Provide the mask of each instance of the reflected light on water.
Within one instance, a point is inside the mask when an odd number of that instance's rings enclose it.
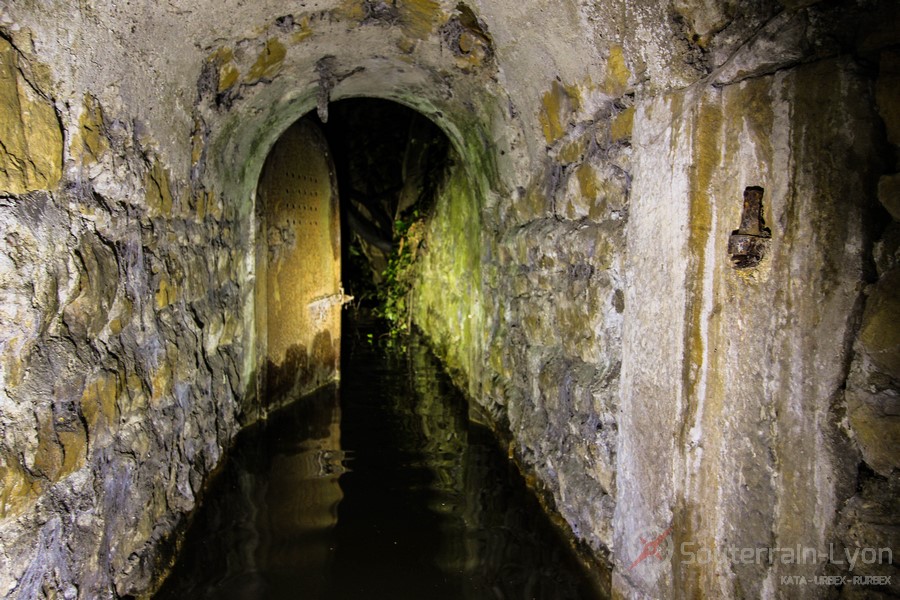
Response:
[[[468,409],[424,344],[413,337],[406,353],[369,344],[365,333],[347,336],[341,388],[330,387],[272,414],[267,422],[242,432],[225,468],[212,485],[189,530],[175,568],[156,598],[442,599],[598,599],[595,584],[548,521],[515,468],[501,455],[489,431],[468,421]]]

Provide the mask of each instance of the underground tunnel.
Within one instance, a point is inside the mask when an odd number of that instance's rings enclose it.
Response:
[[[335,321],[366,305],[402,330],[386,359],[433,371],[448,397],[423,394],[414,377],[383,384],[387,390],[409,386],[432,410],[416,417],[433,434],[481,439],[476,420],[512,460],[546,513],[575,544],[606,592],[625,598],[852,598],[900,595],[896,564],[900,439],[898,233],[900,15],[895,2],[626,0],[608,2],[459,0],[133,1],[0,4],[0,596],[14,598],[149,598],[174,562],[173,547],[218,481],[256,482],[269,463],[239,446],[239,432],[269,431],[277,455],[277,428],[309,429],[320,459],[330,451],[337,411],[330,381],[358,385],[339,365],[369,359],[367,338],[341,332]],[[329,498],[343,463],[324,461],[332,479],[310,483],[299,468],[269,482]],[[473,482],[490,473],[472,449],[465,468]],[[342,449],[373,418],[340,432]],[[509,533],[537,530],[511,512]],[[322,263],[311,278],[293,252]],[[272,166],[298,154],[304,159],[287,170]],[[313,564],[321,548],[298,553]],[[293,196],[273,193],[302,182]],[[433,546],[418,555],[437,561]]]
[[[469,423],[469,408],[444,374],[419,333],[410,330],[411,280],[422,229],[451,171],[459,166],[442,131],[422,115],[397,103],[375,99],[349,99],[330,104],[327,125],[310,113],[288,127],[275,143],[263,165],[257,190],[258,239],[257,276],[266,307],[267,369],[261,405],[285,408],[271,412],[265,422],[242,433],[187,532],[171,573],[154,598],[215,597],[287,597],[301,589],[308,598],[493,598],[497,597],[602,598],[600,578],[588,574],[528,490],[518,471],[510,466],[487,428]],[[340,308],[358,297],[349,311]]]
[[[346,99],[329,105],[330,119],[326,125],[312,113],[292,124],[274,144],[263,166],[257,190],[257,331],[265,339],[266,367],[260,377],[267,397],[291,397],[295,391],[312,391],[339,376],[342,306],[356,299],[354,312],[371,311],[389,323],[391,334],[408,329],[411,318],[410,269],[421,241],[421,231],[450,167],[449,141],[437,126],[417,112],[394,102],[376,99]]]

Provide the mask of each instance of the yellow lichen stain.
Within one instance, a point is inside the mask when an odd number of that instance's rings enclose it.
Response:
[[[27,366],[21,356],[27,356],[25,352],[18,351],[18,353],[14,353],[6,356],[6,360],[3,366],[6,367],[6,385],[12,387],[16,387],[21,384],[27,371]],[[19,336],[14,336],[8,339],[8,348],[13,349],[19,349],[23,347]]]
[[[222,46],[212,53],[206,58],[206,62],[215,66],[217,70],[217,93],[221,93],[226,91],[235,85],[238,81],[240,74],[238,69],[234,63],[234,57],[233,50],[228,47]]]
[[[597,200],[598,194],[598,189],[597,180],[593,168],[587,163],[583,163],[578,168],[575,173],[579,186],[580,191],[583,196],[593,201]]]
[[[207,215],[209,199],[209,192],[202,188],[197,188],[191,196],[191,208],[194,214],[195,219],[199,222],[203,221]]]
[[[460,35],[458,41],[458,45],[462,54],[455,56],[456,66],[466,73],[475,68],[481,67],[486,61],[491,53],[491,41],[474,31],[463,31]]]
[[[224,204],[221,198],[212,191],[208,191],[206,197],[207,198],[206,205],[206,213],[217,220],[222,220],[224,213]]]
[[[590,138],[586,136],[582,136],[574,140],[565,144],[559,151],[557,155],[557,161],[564,165],[572,164],[582,159],[583,155],[587,150]]]
[[[701,333],[702,309],[701,294],[705,269],[707,241],[712,229],[712,199],[709,194],[712,178],[721,160],[720,139],[723,122],[723,116],[720,106],[711,104],[701,104],[697,109],[693,144],[694,158],[690,174],[691,183],[689,248],[695,262],[693,277],[695,289],[695,294],[689,305],[690,312],[689,323],[691,334],[688,344],[690,368],[691,373],[687,382],[688,397],[694,397],[697,375],[703,366],[704,346]]]
[[[117,335],[122,332],[123,326],[120,318],[114,318],[109,321],[109,327],[110,331],[113,335]]]
[[[117,402],[121,386],[121,378],[117,373],[107,372],[94,378],[86,384],[81,400],[81,410],[87,425],[89,435],[93,437],[98,432],[103,429],[110,430],[117,424],[119,415]]]
[[[625,109],[617,114],[613,119],[610,125],[610,138],[612,142],[617,142],[629,139],[631,138],[634,121],[635,109],[633,106]]]
[[[148,207],[163,215],[170,215],[173,208],[173,200],[167,171],[161,165],[158,161],[155,161],[150,171],[146,174],[144,182],[146,193],[146,202]]]
[[[238,81],[240,74],[238,69],[231,61],[220,66],[219,71],[219,75],[218,92],[221,93],[233,87]]]
[[[155,295],[156,305],[159,310],[174,303],[177,299],[178,291],[176,286],[170,283],[167,279],[164,278],[160,280],[157,291]]]
[[[4,455],[0,457],[0,519],[15,516],[22,513],[25,509],[36,501],[40,493],[40,485],[22,466],[17,456]]]
[[[408,55],[412,55],[416,48],[417,44],[417,40],[404,36],[399,36],[396,42],[397,47],[405,56],[401,58],[407,58]]]
[[[64,460],[60,474],[60,478],[64,477],[78,470],[84,465],[87,452],[87,438],[82,424],[77,422],[73,424],[71,431],[61,431],[57,432],[58,439],[62,445],[64,454]]]
[[[612,96],[617,97],[623,95],[626,91],[631,74],[627,66],[623,48],[617,44],[611,47],[609,56],[607,60],[606,77],[603,91]]]
[[[271,79],[279,73],[286,55],[286,48],[278,38],[269,38],[260,54],[258,56],[256,61],[247,74],[246,83],[253,84],[263,79]]]
[[[62,175],[63,141],[62,128],[52,103],[44,98],[24,74],[27,70],[25,64],[20,64],[20,54],[7,40],[0,38],[0,131],[3,137],[0,146],[0,192],[11,194],[23,194],[30,191],[55,189]]]
[[[109,143],[103,132],[104,126],[103,112],[100,103],[91,95],[85,93],[82,113],[79,118],[79,131],[82,143],[79,157],[83,163],[97,162],[105,152],[109,150]]]
[[[219,67],[219,73],[217,91],[220,93],[224,92],[233,87],[238,81],[240,74],[238,69],[234,63],[230,59],[226,62],[222,63]]]
[[[291,42],[294,44],[299,44],[314,34],[313,30],[310,24],[310,20],[308,15],[304,15],[297,24],[299,27],[299,31],[296,31],[291,37]]]
[[[735,107],[727,112],[737,114],[726,114],[725,118],[727,123],[737,123],[741,117],[754,144],[758,146],[757,155],[768,157],[773,156],[772,139],[772,128],[774,120],[773,101],[771,94],[771,81],[767,78],[758,78],[742,82],[738,87],[738,98],[728,103],[725,108]]]
[[[64,456],[62,447],[57,438],[56,432],[53,426],[52,415],[44,414],[39,418],[38,431],[38,446],[34,458],[34,470],[51,482],[57,481],[63,464]]]
[[[191,162],[194,167],[198,166],[203,157],[204,145],[204,137],[201,129],[195,126],[191,140],[192,145]]]
[[[116,298],[113,309],[114,317],[109,320],[108,325],[111,335],[118,335],[130,321],[133,315],[133,304],[129,299],[120,296]]]
[[[133,373],[129,373],[125,379],[124,393],[121,398],[121,409],[123,414],[139,414],[146,410],[148,403],[148,391],[145,386],[143,380],[137,375]]]
[[[682,378],[686,406],[680,443],[686,448],[690,427],[697,422],[702,393],[704,430],[714,430],[713,425],[721,421],[724,401],[722,393],[716,390],[715,372],[711,374],[706,391],[698,388],[703,370],[710,372],[714,364],[704,365],[706,343],[715,348],[715,336],[704,339],[704,286],[714,284],[704,280],[707,260],[707,245],[712,227],[712,209],[711,184],[721,159],[721,142],[724,121],[722,108],[716,103],[701,102],[694,108],[691,138],[684,141],[694,154],[690,174],[689,223],[688,246],[691,257],[688,279],[688,300],[686,304],[684,344],[685,350]],[[708,529],[703,528],[702,517],[695,507],[682,506],[682,524],[676,543],[682,540],[695,540],[704,544],[714,544]],[[705,452],[700,464],[695,488],[702,495],[715,495],[720,488],[715,451]],[[679,584],[691,592],[700,588],[704,570],[700,565],[681,570]],[[717,443],[716,435],[710,435],[706,441],[708,451],[714,449]],[[707,506],[717,506],[716,498],[701,503]],[[673,107],[681,107],[679,99],[673,102]]]
[[[197,221],[202,221],[208,216],[217,219],[221,219],[221,207],[217,204],[215,195],[212,191],[200,188],[195,191],[191,201],[193,213]]]
[[[172,370],[168,362],[163,362],[155,371],[152,376],[151,387],[150,406],[157,407],[162,403],[163,399],[169,395],[171,390],[172,376]]]
[[[227,346],[232,344],[235,338],[235,334],[238,330],[240,323],[240,321],[229,314],[225,317],[222,334],[218,342],[218,346]]]
[[[529,185],[524,196],[519,202],[515,203],[514,208],[520,220],[525,221],[545,216],[548,208],[548,200],[546,194],[540,185],[533,181]],[[522,248],[521,253],[516,259],[520,262],[525,263],[527,259],[525,258],[526,249]]]
[[[154,162],[153,166],[144,178],[144,184],[147,194],[146,198],[147,206],[154,210],[158,213],[164,215],[171,215],[173,203],[171,186],[169,182],[169,174],[163,166],[158,162]]]
[[[336,17],[356,22],[358,23],[364,20],[366,16],[365,4],[364,0],[343,0],[333,11]]]
[[[564,136],[568,125],[568,117],[577,111],[581,105],[580,91],[577,86],[566,86],[555,80],[551,83],[551,88],[543,95],[539,118],[547,144],[551,145]]]
[[[398,0],[397,5],[400,16],[400,24],[403,31],[409,37],[421,40],[427,38],[434,30],[436,24],[443,21],[444,16],[437,1],[433,0]]]

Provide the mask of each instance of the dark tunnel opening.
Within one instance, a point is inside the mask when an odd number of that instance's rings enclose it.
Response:
[[[597,597],[598,586],[550,520],[490,430],[470,420],[470,406],[419,330],[400,337],[389,312],[391,296],[415,277],[416,250],[430,221],[435,239],[448,233],[436,227],[461,173],[446,134],[424,116],[395,102],[362,98],[334,103],[327,124],[311,114],[293,123],[272,147],[259,181],[257,210],[261,220],[257,264],[269,350],[269,381],[263,401],[270,408],[266,418],[244,432],[187,533],[179,558],[157,598],[209,597],[226,598],[307,596],[313,598],[484,599],[528,597],[559,600]],[[440,293],[453,285],[454,271],[439,270]],[[457,237],[437,239],[447,251],[460,251]],[[342,305],[347,294],[356,296],[353,311]]]
[[[391,271],[392,262],[410,258],[401,254],[408,250],[411,238],[421,234],[421,226],[433,206],[452,163],[450,141],[441,129],[426,117],[414,110],[394,101],[372,98],[355,98],[337,101],[330,105],[328,123],[320,123],[331,150],[337,175],[341,214],[342,246],[342,278],[345,292],[354,298],[354,308],[384,316],[384,304],[389,301],[395,272]]]
[[[257,329],[260,333],[260,354],[265,356],[260,382],[268,410],[298,393],[308,393],[340,377],[343,314],[350,316],[348,332],[359,318],[378,321],[382,331],[392,337],[411,328],[411,306],[416,259],[423,244],[428,219],[451,169],[451,145],[445,134],[426,117],[396,102],[367,98],[334,102],[327,124],[313,112],[291,124],[271,148],[261,172],[257,192],[258,231],[256,261]]]

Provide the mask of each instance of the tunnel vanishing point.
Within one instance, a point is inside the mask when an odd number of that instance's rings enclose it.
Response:
[[[301,270],[308,249],[282,263],[283,254],[326,230],[263,199],[261,180],[267,156],[291,125],[310,112],[327,122],[331,103],[350,98],[389,99],[419,112],[447,134],[453,155],[421,236],[410,297],[411,318],[585,551],[609,569],[605,585],[620,598],[879,598],[900,595],[895,555],[900,548],[900,6],[891,0],[219,0],[83,0],[5,0],[0,12],[0,596],[20,599],[147,597],[170,563],[169,544],[238,431],[271,411],[260,391],[270,379],[302,393],[334,377],[340,335],[317,330],[303,342],[290,329],[339,317],[339,289],[311,290]],[[298,188],[327,211],[329,182],[317,180],[318,189]],[[280,315],[280,301],[304,293],[303,314]],[[328,148],[301,141],[302,164],[319,161]],[[840,584],[819,585],[825,576],[849,577]],[[311,174],[275,177],[277,186]]]

